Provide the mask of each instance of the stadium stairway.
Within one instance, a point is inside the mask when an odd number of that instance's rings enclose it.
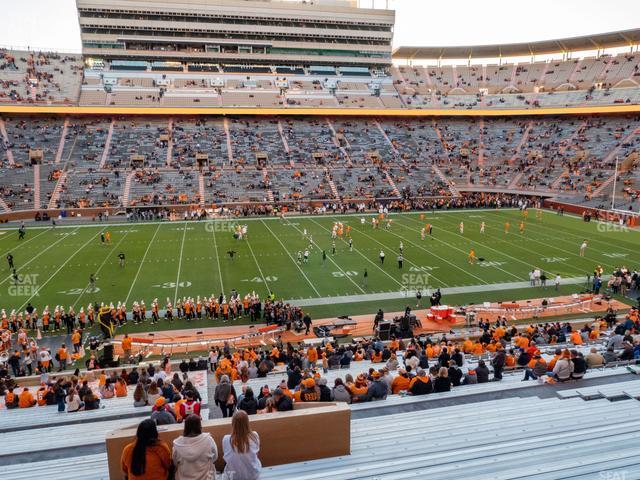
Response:
[[[112,119],[110,123],[106,139],[99,166],[99,169],[104,169],[107,163],[110,150],[110,147],[113,136],[115,125],[115,119]]]
[[[67,136],[69,123],[69,117],[66,117],[64,121],[63,127],[59,144],[56,153],[55,159],[55,163],[58,164],[61,162],[65,144],[65,140]]]
[[[0,198],[0,213],[7,213],[11,212],[11,210],[2,198]]]
[[[400,197],[400,192],[397,187],[397,186],[389,174],[385,169],[385,174],[387,182],[388,182],[392,189],[394,196],[399,197]]]
[[[33,179],[34,185],[33,208],[35,209],[39,209],[41,204],[40,201],[41,194],[40,175],[40,166],[41,165],[37,164],[33,166]]]
[[[431,165],[432,169],[439,179],[446,184],[451,192],[454,196],[460,196],[459,192],[452,182],[447,178],[439,167],[435,164],[435,163]]]
[[[4,144],[8,146],[6,150],[6,156],[10,166],[14,166],[15,164],[12,149],[9,147],[10,143],[6,128],[4,119],[0,117],[0,134],[4,142]]]
[[[68,172],[66,170],[61,172],[60,176],[57,181],[48,204],[48,209],[52,209],[57,208],[57,203],[60,197],[62,190],[62,188],[65,184],[66,180],[68,176]]]

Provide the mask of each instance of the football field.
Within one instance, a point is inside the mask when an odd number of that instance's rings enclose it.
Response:
[[[402,298],[420,288],[425,295],[435,287],[463,298],[466,293],[494,298],[501,292],[509,299],[528,287],[529,273],[534,266],[545,272],[551,286],[557,273],[567,282],[562,293],[584,290],[585,276],[601,264],[606,275],[621,264],[635,269],[640,261],[640,232],[609,224],[587,223],[578,218],[544,211],[541,218],[531,209],[522,234],[518,227],[524,216],[517,210],[469,210],[391,214],[391,228],[384,219],[377,230],[371,226],[372,215],[359,215],[276,218],[153,223],[131,223],[37,228],[28,226],[25,240],[18,240],[17,228],[0,230],[0,251],[3,259],[12,253],[19,282],[15,281],[4,259],[0,284],[0,308],[23,310],[29,301],[41,312],[46,305],[80,308],[94,302],[125,302],[130,311],[133,302],[144,300],[148,308],[154,298],[158,298],[161,310],[168,299],[228,294],[234,288],[242,295],[254,291],[264,298],[271,290],[277,298],[296,301],[307,309],[332,315],[338,312],[369,311],[403,303]],[[352,252],[345,238],[335,240],[335,255],[331,231],[335,221],[351,227]],[[233,235],[236,225],[247,225],[248,237],[238,241]],[[422,240],[420,231],[426,223],[433,225],[433,234]],[[298,262],[298,252],[310,251],[308,263]],[[403,269],[398,266],[399,243],[403,242]],[[468,255],[472,248],[480,261],[470,265]],[[578,254],[583,240],[589,241],[584,258]],[[100,236],[109,231],[112,243],[103,245]],[[126,266],[119,266],[118,253],[126,254]],[[89,275],[96,275],[95,289],[89,287]],[[380,250],[385,252],[384,265],[379,258]],[[480,233],[480,223],[485,222],[485,233]],[[505,222],[510,224],[510,232],[505,234]],[[464,231],[461,235],[459,223],[464,222]]]

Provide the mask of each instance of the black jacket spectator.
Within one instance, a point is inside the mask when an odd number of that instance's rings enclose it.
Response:
[[[451,389],[452,383],[450,378],[446,377],[438,377],[435,379],[434,386],[434,392],[443,392],[450,391]]]
[[[487,383],[489,380],[489,370],[486,366],[483,360],[478,365],[475,370],[476,370],[477,382],[480,383]]]

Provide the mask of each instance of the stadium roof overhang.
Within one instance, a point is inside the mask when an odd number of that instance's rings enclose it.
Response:
[[[518,57],[580,51],[599,50],[603,49],[630,46],[640,44],[640,28],[638,29],[626,30],[592,35],[559,39],[520,43],[487,45],[436,47],[404,46],[396,48],[393,52],[393,59],[419,60],[426,59],[459,59],[482,58]]]

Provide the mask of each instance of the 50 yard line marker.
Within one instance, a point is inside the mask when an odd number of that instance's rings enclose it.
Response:
[[[221,287],[221,292],[224,293],[224,287],[222,273],[221,268],[220,259],[215,231],[215,225],[212,225],[212,234],[214,242],[214,246],[216,254],[215,255],[217,262],[218,269],[219,275],[219,279]]]
[[[130,288],[124,303],[127,304],[130,297],[133,289],[136,283],[142,268],[145,260],[152,244],[153,243],[162,224],[159,222],[152,238],[148,244],[136,274],[132,283],[131,284]]]
[[[179,261],[178,270],[176,281],[176,287],[174,295],[174,305],[176,304],[177,300],[179,285],[179,280],[181,271],[182,259],[184,244],[186,235],[187,227],[186,222],[183,228],[183,235],[181,244]]]

